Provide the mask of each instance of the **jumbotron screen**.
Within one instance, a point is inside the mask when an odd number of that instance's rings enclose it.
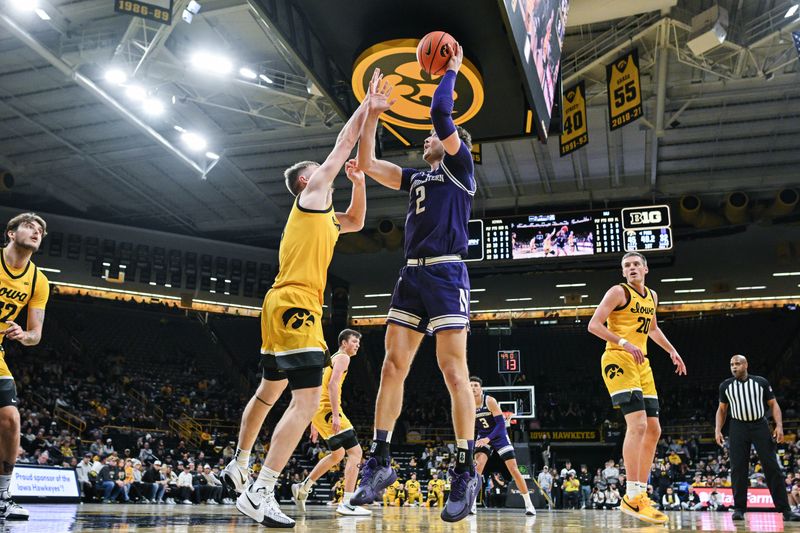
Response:
[[[673,244],[669,206],[657,205],[578,212],[554,213],[532,213],[528,215],[470,220],[468,261],[557,261],[570,258],[579,259],[602,258],[631,251],[652,252],[672,250]]]

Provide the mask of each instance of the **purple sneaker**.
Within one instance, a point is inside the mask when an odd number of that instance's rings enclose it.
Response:
[[[362,466],[361,473],[361,483],[351,498],[350,502],[344,502],[356,506],[369,504],[375,501],[381,491],[395,482],[397,478],[397,474],[391,466],[383,466],[379,465],[376,458],[372,457]]]
[[[443,509],[441,513],[442,520],[449,522],[457,522],[468,516],[479,492],[481,487],[481,477],[476,471],[470,472],[469,471],[459,474],[451,468],[448,473],[451,485],[451,491]]]

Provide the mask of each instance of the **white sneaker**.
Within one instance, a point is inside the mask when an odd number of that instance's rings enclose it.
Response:
[[[218,505],[218,502],[212,499],[210,499],[206,501],[207,506],[208,505]]]
[[[475,501],[473,501],[470,511],[470,512],[471,515],[475,515],[477,511],[477,505]]]
[[[341,515],[350,516],[369,516],[373,513],[369,510],[359,506],[353,506],[349,504],[341,503],[337,506],[336,513]]]
[[[185,504],[189,504],[190,505],[194,503],[191,500],[187,499],[183,500],[179,503]]]
[[[281,512],[278,502],[275,499],[274,491],[268,490],[264,487],[260,487],[254,490],[252,485],[238,497],[236,502],[236,506],[239,511],[259,523],[267,527],[280,528],[293,528],[296,522]]]
[[[243,468],[234,460],[232,460],[225,467],[220,474],[221,481],[230,489],[235,491],[239,495],[250,486],[252,482],[249,469]]]
[[[303,483],[296,483],[292,485],[292,490],[293,498],[300,512],[305,512],[306,508],[306,501],[311,491],[310,489],[305,489]]]
[[[0,517],[1,517],[7,520],[29,520],[29,511],[17,504],[11,498],[0,498]]]
[[[526,509],[525,513],[526,515],[527,516],[536,516],[536,511],[535,507],[531,506],[527,508]]]

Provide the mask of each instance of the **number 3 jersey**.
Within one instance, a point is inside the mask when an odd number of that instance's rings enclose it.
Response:
[[[0,344],[5,339],[4,331],[8,329],[7,321],[16,321],[21,310],[27,305],[29,309],[44,309],[49,297],[49,283],[45,275],[30,261],[23,269],[17,270],[13,269],[6,263],[3,250],[0,248]],[[10,378],[11,374],[4,360],[4,354],[0,346],[0,379]],[[20,324],[24,330],[26,324]]]
[[[476,417],[475,427],[476,439],[484,438],[491,434],[494,430],[496,425],[495,419],[487,405],[486,394],[484,394],[482,404],[476,408],[475,418]]]
[[[458,152],[454,155],[446,154],[438,167],[432,170],[402,169],[401,190],[409,191],[409,205],[406,220],[404,249],[406,258],[419,258],[452,255],[459,255],[463,258],[467,257],[468,239],[468,223],[476,187],[472,157],[466,145],[462,142]]]
[[[647,347],[648,333],[655,316],[656,304],[651,291],[645,285],[643,294],[638,293],[634,287],[626,283],[620,284],[625,292],[627,303],[614,309],[607,319],[607,326],[610,331],[626,340],[642,350],[647,356]],[[606,351],[624,350],[624,348],[615,343],[607,342]]]

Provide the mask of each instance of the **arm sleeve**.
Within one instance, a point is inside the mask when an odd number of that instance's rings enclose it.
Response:
[[[729,402],[725,392],[728,381],[726,380],[720,385],[719,392],[719,402],[722,403],[728,404]]]
[[[492,440],[496,438],[507,434],[505,424],[505,420],[502,415],[494,416],[495,422],[495,426],[491,432],[485,438]]]
[[[33,297],[29,304],[29,309],[45,309],[47,303],[49,298],[49,282],[46,276],[39,270],[37,273]]]
[[[470,194],[474,194],[476,187],[474,179],[474,165],[471,153],[465,144],[461,142],[460,147],[457,153],[453,155],[445,153],[442,164],[449,176],[456,180],[464,186]]]
[[[451,116],[454,103],[453,98],[453,94],[456,77],[456,72],[448,70],[444,75],[433,95],[431,106],[431,120],[438,138],[444,140],[457,130]]]
[[[402,168],[401,173],[401,179],[400,190],[408,192],[411,186],[411,179],[412,175],[418,171],[416,169],[408,168]]]

